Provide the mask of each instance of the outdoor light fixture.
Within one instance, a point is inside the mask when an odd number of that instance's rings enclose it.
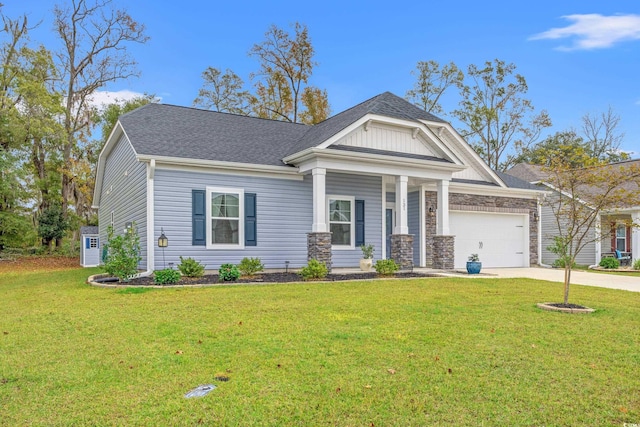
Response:
[[[290,261],[285,261],[285,273],[288,273],[288,269],[289,267]]]
[[[431,216],[435,216],[435,212],[432,206],[430,206],[428,212],[430,217]]]
[[[533,217],[535,222],[538,222],[539,218],[539,215],[537,211],[535,211]]]
[[[161,228],[161,234],[159,238],[158,239],[158,247],[162,248],[163,254],[163,268],[166,268],[164,248],[168,247],[168,239],[164,233],[163,228]]]

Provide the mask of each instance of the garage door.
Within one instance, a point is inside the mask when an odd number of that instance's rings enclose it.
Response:
[[[454,262],[455,268],[464,268],[469,254],[478,253],[483,267],[529,267],[529,254],[528,247],[529,241],[527,219],[526,215],[520,214],[508,214],[465,212],[451,211],[450,216],[450,233],[455,236],[455,258]]]

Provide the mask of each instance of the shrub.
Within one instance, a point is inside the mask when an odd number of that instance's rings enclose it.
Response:
[[[261,262],[260,258],[252,258],[244,257],[238,266],[239,271],[246,276],[251,276],[258,272],[263,271],[264,267],[263,263]]]
[[[360,247],[364,259],[373,259],[373,255],[375,251],[374,245],[370,244],[364,244],[360,246]]]
[[[566,259],[564,256],[553,261],[552,266],[558,268],[565,268],[566,264]],[[576,267],[576,262],[572,263],[572,268]]]
[[[636,259],[633,263],[633,269],[636,270],[640,270],[640,259]]]
[[[163,270],[154,271],[154,283],[159,285],[174,284],[180,280],[181,274],[179,271],[171,269],[165,269]]]
[[[140,252],[139,236],[135,230],[135,222],[132,227],[128,228],[123,235],[114,237],[113,227],[110,226],[107,231],[108,240],[106,244],[104,264],[103,268],[109,275],[117,277],[121,281],[127,281],[137,274],[138,270],[138,264],[141,259]]]
[[[304,280],[321,279],[326,277],[328,273],[328,270],[325,264],[320,262],[315,259],[311,259],[305,267],[300,270],[300,274]]]
[[[184,258],[180,255],[180,262],[177,267],[180,272],[183,275],[187,277],[201,277],[204,273],[205,267],[193,258]]]
[[[232,264],[226,263],[228,264],[222,264],[219,270],[219,278],[223,281],[233,281],[237,280],[240,276],[240,272],[236,266]]]
[[[602,267],[606,269],[616,269],[620,267],[620,263],[616,258],[610,257],[605,257],[600,261],[599,265]]]
[[[392,259],[381,259],[375,262],[374,267],[377,273],[381,275],[389,275],[393,274],[398,271],[399,267],[396,262]]]

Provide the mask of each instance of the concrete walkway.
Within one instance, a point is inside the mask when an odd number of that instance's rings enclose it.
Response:
[[[636,276],[609,274],[572,270],[571,275],[571,284],[575,284],[615,289],[626,290],[634,292],[640,292],[640,277]],[[482,270],[482,274],[495,275],[502,278],[529,278],[564,283],[564,270],[552,268],[487,268]]]

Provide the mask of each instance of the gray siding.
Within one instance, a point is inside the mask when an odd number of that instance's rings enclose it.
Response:
[[[137,161],[133,150],[124,135],[117,143],[106,160],[98,213],[99,222],[100,242],[101,248],[107,241],[107,229],[111,222],[111,212],[114,211],[114,234],[122,234],[127,222],[135,222],[140,239],[142,260],[139,267],[146,270],[146,164]]]
[[[374,259],[380,259],[382,252],[382,183],[382,178],[373,176],[363,176],[347,174],[341,174],[328,172],[326,180],[326,195],[354,196],[356,199],[365,200],[365,243],[373,244],[375,248]],[[359,261],[362,257],[362,252],[358,246],[351,250],[332,250],[332,262],[334,267],[355,267],[359,265]]]
[[[409,234],[414,235],[413,246],[413,263],[415,267],[420,266],[420,218],[419,195],[419,191],[418,191],[408,193],[408,224]]]
[[[178,265],[180,256],[194,258],[205,265],[207,269],[218,269],[222,263],[239,263],[243,257],[259,257],[267,268],[285,268],[284,260],[289,260],[291,268],[299,268],[307,264],[307,233],[311,232],[312,218],[312,178],[309,174],[301,181],[268,178],[158,169],[155,175],[155,234],[159,235],[162,227],[169,240],[169,246],[165,251],[166,264]],[[257,193],[257,246],[238,250],[226,250],[207,249],[203,246],[192,246],[192,223],[191,189],[204,189],[208,186],[218,186],[240,188],[249,193]],[[327,173],[326,194],[346,195],[365,200],[365,232],[366,242],[376,245],[376,254],[380,253],[382,228],[381,217],[381,178]],[[333,267],[357,267],[362,253],[358,247],[353,250],[333,250]],[[155,269],[163,269],[163,253],[156,248]]]
[[[266,268],[285,268],[284,260],[289,260],[293,269],[307,264],[307,233],[311,231],[312,217],[312,183],[311,176],[306,176],[304,181],[298,181],[250,176],[238,176],[198,172],[165,170],[157,169],[155,176],[155,234],[159,235],[162,227],[169,240],[169,245],[165,252],[166,263],[178,264],[180,256],[193,258],[205,265],[207,269],[218,269],[222,263],[238,264],[243,257],[260,257]],[[205,190],[207,186],[218,186],[244,189],[245,193],[257,193],[257,246],[238,250],[227,249],[221,250],[192,245],[192,189]],[[156,249],[155,269],[163,269],[163,255],[161,250]]]
[[[559,257],[546,248],[554,244],[554,236],[558,235],[558,225],[554,214],[550,206],[546,205],[542,205],[540,223],[541,221],[542,263],[550,265]],[[596,263],[595,246],[595,242],[589,243],[581,250],[576,259],[576,263],[580,265],[591,265]],[[553,203],[558,200],[558,195],[556,194],[550,198],[548,203]],[[593,235],[595,231],[591,230],[588,235]]]

